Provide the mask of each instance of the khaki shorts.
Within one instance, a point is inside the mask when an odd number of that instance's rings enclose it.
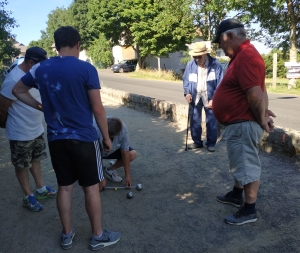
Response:
[[[260,125],[255,122],[251,121],[244,122],[226,126],[223,135],[226,141],[228,156],[230,164],[230,170],[233,174],[234,179],[241,185],[246,185],[252,182],[259,180],[261,175],[261,163],[258,155],[259,149],[259,144],[262,138],[264,132]]]
[[[11,158],[12,164],[17,168],[22,169],[26,169],[31,168],[32,164],[32,162],[39,161],[43,160],[43,159],[47,158],[46,147],[43,135],[42,135],[31,141],[20,141],[10,140]]]

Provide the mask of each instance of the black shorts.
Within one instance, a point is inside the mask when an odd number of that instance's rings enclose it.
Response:
[[[101,154],[100,149],[99,141],[89,142],[85,142],[77,140],[71,139],[66,140],[57,140],[49,142],[49,149],[51,157],[52,165],[56,174],[58,185],[63,186],[67,186],[72,184],[78,180],[80,186],[89,186],[94,185],[98,183],[104,179],[102,168]]]
[[[102,158],[105,159],[122,159],[121,149],[120,148],[111,154],[105,157]],[[132,149],[129,145],[129,151],[133,150],[135,149]]]

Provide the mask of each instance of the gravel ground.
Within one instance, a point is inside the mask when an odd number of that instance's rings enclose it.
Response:
[[[228,171],[228,163],[225,143],[221,140],[216,146],[216,152],[210,154],[205,148],[195,151],[184,151],[186,130],[185,125],[177,124],[121,106],[105,98],[104,103],[108,115],[120,117],[129,128],[131,146],[137,150],[139,156],[131,165],[133,184],[140,183],[144,186],[142,191],[132,190],[134,197],[130,200],[126,198],[127,190],[107,190],[101,193],[104,228],[121,231],[122,237],[118,244],[105,248],[100,252],[129,253],[195,253],[258,252],[287,253],[300,252],[300,194],[300,163],[299,158],[289,158],[276,154],[261,153],[260,156],[263,166],[260,189],[257,204],[258,222],[241,226],[228,225],[223,222],[224,217],[236,211],[235,207],[217,202],[215,196],[231,189],[233,181]],[[54,199],[40,201],[44,206],[43,212],[33,213],[22,207],[22,193],[10,162],[10,154],[8,142],[5,138],[4,130],[0,128],[0,192],[0,225],[0,253],[35,252],[62,252],[59,243],[61,226]],[[83,191],[76,185],[73,198],[73,220],[76,233],[72,248],[67,252],[90,252],[87,248],[91,231],[89,222],[84,207]],[[57,189],[56,179],[49,159],[43,161],[43,173],[45,182]],[[107,186],[117,186],[108,180]],[[35,186],[31,177],[32,191]],[[124,177],[123,169],[118,173]]]

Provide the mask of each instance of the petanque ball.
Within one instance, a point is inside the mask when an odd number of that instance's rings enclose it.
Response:
[[[127,198],[130,199],[134,198],[133,197],[133,193],[132,192],[128,192],[127,194]]]

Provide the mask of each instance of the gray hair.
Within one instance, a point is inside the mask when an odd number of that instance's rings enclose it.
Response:
[[[228,30],[223,33],[223,34],[227,34],[226,35],[230,32],[234,34],[238,39],[245,39],[246,37],[246,30],[243,28],[234,28],[229,30]]]

